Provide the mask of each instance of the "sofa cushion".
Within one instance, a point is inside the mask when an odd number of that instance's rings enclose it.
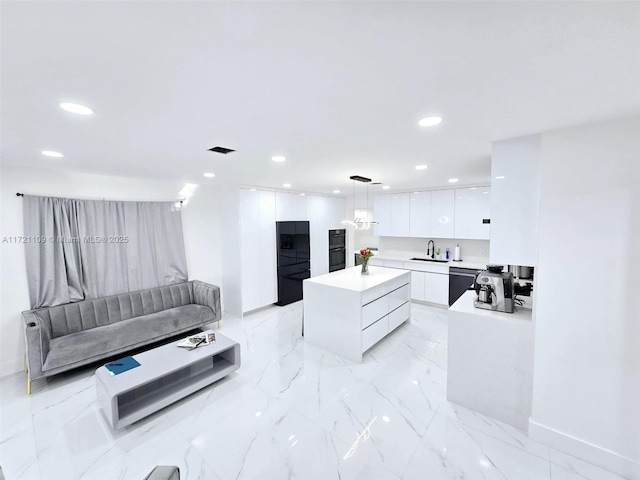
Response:
[[[43,367],[43,371],[50,370],[75,363],[86,364],[104,357],[109,354],[127,350],[173,334],[188,330],[203,324],[215,321],[215,316],[210,308],[202,305],[191,304],[131,319],[118,322],[98,328],[93,328],[52,339],[50,343],[50,350]]]

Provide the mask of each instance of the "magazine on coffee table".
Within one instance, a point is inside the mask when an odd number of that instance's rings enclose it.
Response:
[[[188,337],[176,344],[178,347],[182,347],[188,350],[192,350],[198,347],[208,345],[215,342],[215,333],[208,333],[205,332],[197,334]]]

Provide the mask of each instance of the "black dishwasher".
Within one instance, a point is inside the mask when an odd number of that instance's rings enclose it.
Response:
[[[479,270],[475,269],[455,267],[449,267],[449,306],[456,302],[469,288],[473,286],[475,278]]]

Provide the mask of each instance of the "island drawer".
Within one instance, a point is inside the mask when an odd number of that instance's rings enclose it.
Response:
[[[378,320],[389,313],[389,301],[388,296],[384,296],[373,301],[362,307],[362,328],[364,329]]]
[[[410,288],[408,284],[394,290],[387,295],[388,301],[388,311],[394,310],[406,302],[410,299]]]
[[[362,332],[362,352],[366,351],[388,334],[389,330],[388,318],[389,317],[385,316],[379,320],[371,325]]]
[[[409,319],[410,315],[410,304],[408,301],[396,309],[389,313],[388,317],[389,327],[389,333],[396,328],[404,322]]]
[[[364,291],[361,296],[361,304],[364,306],[385,295],[389,291],[385,283],[377,286]]]

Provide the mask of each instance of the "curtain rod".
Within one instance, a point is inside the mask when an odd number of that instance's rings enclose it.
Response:
[[[17,191],[16,196],[20,197],[24,197],[24,194],[19,192],[18,193]],[[182,204],[184,201],[185,200],[180,200],[178,201]]]

